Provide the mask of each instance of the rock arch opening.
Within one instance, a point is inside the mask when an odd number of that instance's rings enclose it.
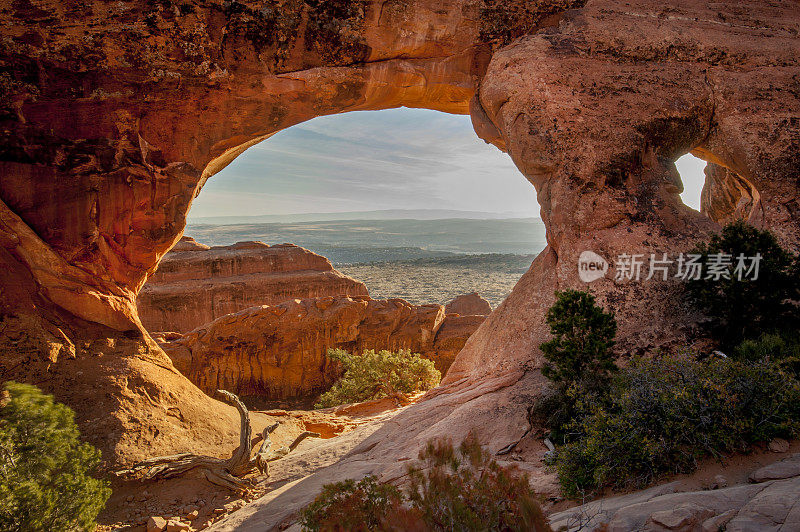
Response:
[[[230,245],[242,240],[260,240],[271,244],[290,242],[324,255],[337,265],[493,255],[526,255],[527,263],[515,273],[517,279],[546,244],[535,191],[507,155],[477,138],[468,117],[423,109],[397,108],[379,111],[351,112],[315,118],[284,130],[247,149],[220,172],[205,182],[189,214],[186,234],[207,245]],[[417,294],[407,291],[395,292],[375,288],[378,297],[404,297],[415,303],[427,303],[423,286],[408,287],[422,290]],[[459,289],[480,290],[491,281],[483,278],[471,288],[466,277],[442,297],[459,295]],[[498,305],[511,288],[507,279],[504,287],[489,294],[493,304]]]
[[[205,183],[192,205],[183,242],[167,255],[138,295],[139,317],[184,374],[208,393],[222,387],[248,398],[248,403],[263,405],[264,400],[287,400],[299,404],[312,398],[335,378],[325,358],[326,348],[365,349],[413,349],[432,359],[443,374],[467,338],[505,298],[547,242],[534,189],[505,154],[477,138],[469,117],[421,109],[398,108],[389,110],[345,113],[321,117],[290,127],[247,149]],[[266,304],[276,308],[259,312],[244,310]],[[213,358],[207,348],[210,340],[214,351],[230,355]],[[290,347],[292,337],[315,337]],[[320,297],[332,299],[320,307]],[[202,326],[210,332],[192,332]],[[369,294],[370,302],[357,301]]]
[[[701,194],[705,181],[705,176],[704,171],[707,163],[703,160],[688,153],[678,158],[675,163],[683,185],[683,191],[680,195],[684,204],[697,211],[701,211]]]
[[[735,170],[725,165],[716,157],[702,148],[698,148],[694,153],[688,153],[678,158],[675,163],[683,185],[683,190],[680,196],[684,204],[695,210],[700,212],[718,224],[723,225],[736,220],[744,220],[755,225],[761,225],[763,218],[761,195],[755,185]]]

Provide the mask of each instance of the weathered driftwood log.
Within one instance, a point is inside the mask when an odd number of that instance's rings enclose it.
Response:
[[[174,477],[196,468],[202,468],[202,472],[208,481],[235,491],[244,492],[253,487],[253,480],[242,478],[254,471],[258,471],[264,476],[268,476],[268,463],[283,457],[296,448],[301,441],[308,437],[320,437],[318,433],[307,431],[303,432],[287,447],[283,447],[273,450],[270,434],[279,426],[279,422],[269,426],[253,441],[248,409],[235,394],[222,390],[217,391],[224,401],[235,406],[240,413],[240,443],[229,459],[223,459],[186,453],[153,458],[137,463],[129,469],[118,471],[116,475],[137,477],[144,480]],[[258,451],[252,456],[253,445],[261,441]]]

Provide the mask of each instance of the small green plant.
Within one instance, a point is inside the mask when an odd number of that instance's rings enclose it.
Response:
[[[571,290],[556,293],[557,300],[547,312],[546,319],[553,338],[539,346],[547,361],[542,370],[543,375],[556,384],[568,388],[574,385],[592,385],[603,388],[609,380],[616,367],[612,350],[617,327],[613,313],[607,312],[597,305],[594,296],[586,292]]]
[[[551,340],[540,345],[546,361],[541,373],[551,381],[531,407],[530,414],[533,424],[545,426],[550,429],[552,438],[556,441],[566,441],[570,438],[566,430],[571,421],[580,416],[579,406],[587,402],[601,402],[608,388],[613,374],[617,371],[612,350],[617,327],[613,313],[607,312],[597,305],[594,296],[586,292],[573,290],[555,293],[557,300],[549,309],[546,317],[552,336]]]
[[[746,449],[750,444],[779,436],[790,438],[796,436],[800,428],[800,383],[781,369],[780,365],[767,359],[750,362],[742,362],[729,359],[712,359],[704,362],[687,353],[653,359],[636,361],[615,377],[606,404],[585,405],[584,410],[591,413],[573,422],[571,430],[577,435],[572,441],[557,449],[553,463],[557,469],[564,494],[569,497],[578,497],[604,487],[644,487],[665,474],[692,472],[701,458]]]
[[[800,335],[795,331],[791,333],[787,331],[781,334],[775,333],[764,333],[757,339],[749,339],[744,341],[736,347],[732,353],[733,359],[748,361],[755,361],[766,359],[776,362],[796,378],[800,378]]]
[[[95,518],[102,509],[111,492],[107,482],[93,478],[90,473],[100,462],[100,453],[90,445],[80,442],[73,411],[31,385],[6,382],[0,407],[0,530],[28,532],[93,530]]]
[[[545,532],[550,531],[526,476],[517,475],[514,471],[500,467],[480,445],[477,439],[471,435],[456,448],[447,439],[431,440],[419,454],[420,465],[408,468],[410,483],[405,493],[386,483],[379,483],[369,475],[357,483],[351,480],[325,486],[321,494],[301,515],[301,524],[306,530],[321,531],[414,530],[422,532],[458,530],[468,532],[520,531]]]
[[[402,350],[398,352],[366,350],[360,355],[354,355],[340,349],[330,349],[327,354],[329,358],[340,362],[344,371],[343,375],[330,390],[321,395],[315,408],[323,408],[349,403],[413,393],[430,389],[438,385],[442,374],[435,368],[433,362],[407,350]]]
[[[402,498],[401,492],[392,485],[378,482],[374,476],[368,475],[357,483],[351,479],[324,486],[319,496],[302,512],[300,522],[304,529],[316,532],[337,530],[362,531],[387,529],[390,523],[389,514],[398,509]]]
[[[707,273],[709,263],[721,254],[730,257],[730,264],[727,268],[727,276],[719,279],[705,275],[700,279],[688,281],[687,288],[697,305],[712,318],[711,333],[720,343],[723,349],[732,349],[746,339],[759,337],[763,332],[771,332],[776,330],[797,328],[800,312],[797,302],[800,298],[800,258],[794,257],[781,247],[772,232],[757,229],[742,221],[736,221],[724,227],[721,233],[712,236],[709,242],[698,245],[693,252],[701,255],[702,271]],[[752,278],[755,272],[740,276],[735,272],[740,254],[745,258],[760,256],[757,279]]]

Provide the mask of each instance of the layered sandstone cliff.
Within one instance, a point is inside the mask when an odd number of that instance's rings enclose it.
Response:
[[[326,258],[292,244],[270,246],[260,242],[240,242],[234,245],[209,248],[188,237],[184,237],[162,260],[158,269],[148,280],[138,295],[137,302],[140,319],[148,331],[171,331],[186,332],[228,314],[257,305],[271,305],[292,299],[328,296],[368,296],[366,285],[337,272]]]
[[[193,382],[209,394],[218,389],[226,389],[241,395],[271,399],[304,398],[311,397],[327,389],[339,376],[339,367],[326,356],[328,348],[340,348],[357,354],[367,349],[395,351],[409,349],[433,360],[437,368],[444,374],[467,339],[486,317],[446,315],[442,305],[412,305],[401,299],[373,300],[368,297],[323,297],[288,301],[275,305],[262,305],[224,316],[162,346],[177,368]]]

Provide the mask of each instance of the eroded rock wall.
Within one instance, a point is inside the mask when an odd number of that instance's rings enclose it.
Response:
[[[222,316],[257,305],[273,305],[287,300],[327,296],[368,296],[366,285],[337,272],[326,258],[292,244],[270,246],[260,242],[242,242],[229,246],[208,247],[200,245],[184,236],[177,246],[166,255],[137,296],[137,305],[141,322],[150,331],[168,331],[187,332]]]
[[[262,305],[224,316],[162,346],[177,368],[201,389],[209,393],[221,388],[246,396],[257,396],[265,399],[310,398],[330,387],[340,374],[339,366],[327,357],[328,348],[340,348],[356,354],[369,349],[394,351],[409,349],[431,359],[443,374],[469,337],[486,316],[446,316],[442,305],[412,305],[401,299],[373,300],[367,297],[324,297],[289,301],[276,305]]]
[[[547,232],[548,247],[456,363],[450,376],[473,372],[492,373],[508,359],[491,360],[492,352],[512,353],[524,360],[536,359],[536,344],[529,337],[546,338],[543,316],[556,288],[588,288],[618,314],[620,350],[630,353],[692,341],[695,320],[677,282],[615,281],[614,265],[620,254],[678,254],[719,226],[683,205],[678,195],[683,190],[673,160],[690,151],[734,169],[759,190],[763,225],[777,232],[789,245],[798,246],[797,220],[791,214],[797,193],[799,128],[786,118],[800,112],[799,98],[784,89],[797,85],[798,22],[787,6],[720,3],[708,6],[686,1],[658,7],[645,0],[634,2],[589,2],[585,8],[566,13],[558,26],[521,39],[494,55],[475,102],[496,133],[485,138],[504,146],[520,169],[536,187]],[[577,277],[578,256],[591,249],[613,264],[607,277],[587,285]],[[756,139],[770,137],[775,143]]]
[[[577,277],[576,258],[587,248],[611,260],[621,253],[679,252],[719,226],[679,203],[681,185],[672,161],[689,151],[745,179],[758,194],[758,223],[775,231],[786,245],[796,248],[800,239],[798,187],[800,181],[798,75],[800,20],[795,2],[613,1],[505,3],[476,0],[261,3],[229,1],[171,3],[29,0],[2,5],[0,52],[0,265],[2,269],[2,376],[40,383],[77,408],[83,430],[90,432],[96,410],[85,390],[62,384],[82,371],[78,383],[108,391],[109,418],[121,420],[112,444],[100,433],[88,437],[119,458],[121,448],[136,449],[137,437],[123,421],[134,417],[153,434],[150,450],[200,450],[188,440],[219,445],[215,432],[233,427],[221,417],[214,428],[202,411],[228,412],[180,378],[169,386],[158,376],[175,368],[141,328],[134,296],[182,232],[191,202],[205,181],[248,147],[284,128],[319,115],[404,105],[471,114],[479,136],[506,150],[537,191],[549,244],[505,301],[469,340],[449,371],[443,388],[406,412],[389,430],[401,430],[402,439],[385,432],[369,452],[391,463],[432,434],[447,433],[456,438],[474,425],[493,449],[504,447],[527,431],[525,408],[541,384],[539,343],[548,335],[543,318],[557,288],[586,287]],[[618,315],[620,352],[635,353],[689,343],[696,335],[696,317],[682,301],[680,284],[616,282],[610,276],[587,287]],[[712,189],[707,205],[722,205]]]
[[[221,441],[221,434],[235,435],[237,419],[230,408],[205,396],[176,371],[176,383],[161,378],[162,370],[175,372],[168,357],[149,339],[138,318],[134,298],[161,258],[181,237],[189,207],[205,181],[250,146],[287,127],[319,115],[408,105],[464,114],[491,51],[479,41],[479,2],[462,0],[394,2],[373,1],[293,2],[210,1],[177,3],[32,0],[2,3],[0,16],[0,269],[3,273],[0,295],[0,375],[39,384],[75,409],[84,436],[102,448],[110,460],[181,451],[218,452],[236,443],[235,437]],[[99,408],[119,425],[107,430],[92,426]],[[92,347],[108,341],[122,347],[113,351]],[[63,384],[81,370],[80,387]],[[157,435],[144,443],[138,435],[143,431]],[[132,431],[127,421],[133,417],[142,426]],[[101,406],[91,398],[96,393],[106,398]],[[138,383],[128,391],[123,383]]]
[[[121,3],[38,0],[11,4],[3,11],[2,86],[3,151],[0,160],[0,199],[64,264],[63,268],[82,276],[83,289],[71,289],[71,297],[60,297],[62,282],[36,273],[52,299],[75,314],[123,330],[137,327],[134,296],[163,255],[177,241],[184,227],[187,210],[203,183],[249,146],[289,126],[320,115],[352,110],[377,109],[408,105],[466,114],[476,80],[489,58],[478,59],[478,2],[461,0],[394,2],[340,0],[320,3],[224,1],[174,3]],[[109,293],[119,300],[111,312],[100,312]],[[38,272],[36,258],[27,256],[27,268]]]

